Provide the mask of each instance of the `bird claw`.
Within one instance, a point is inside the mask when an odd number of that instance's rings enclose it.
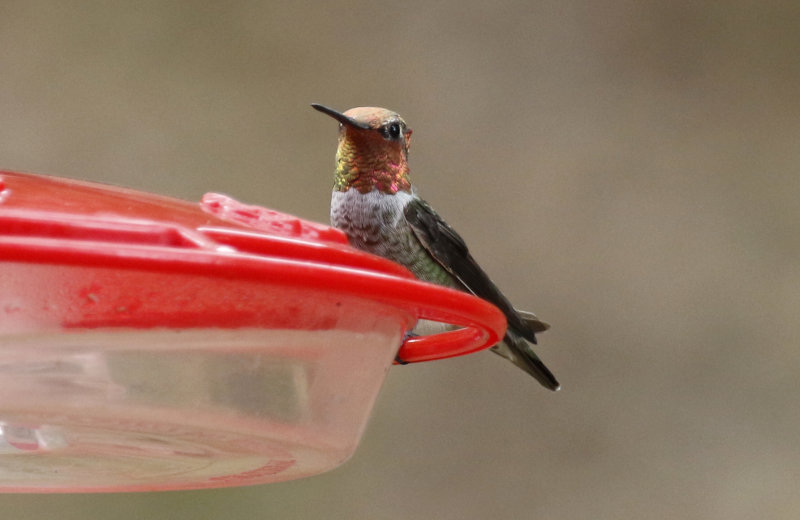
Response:
[[[419,335],[411,331],[407,331],[404,336],[401,345],[406,343],[406,341],[411,338],[418,337]],[[400,357],[398,352],[395,357],[395,362],[401,365],[406,365],[410,363],[404,360]]]

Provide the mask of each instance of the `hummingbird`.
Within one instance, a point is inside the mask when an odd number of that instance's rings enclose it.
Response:
[[[560,384],[531,348],[537,342],[535,334],[547,330],[550,326],[537,318],[533,313],[517,310],[502,293],[472,257],[463,239],[423,200],[418,196],[409,176],[408,154],[412,132],[400,115],[385,108],[373,107],[356,107],[343,113],[319,104],[311,104],[313,108],[339,121],[338,145],[330,212],[332,226],[345,232],[352,247],[384,257],[404,266],[421,280],[468,292],[492,303],[504,313],[508,324],[504,340],[490,349],[521,368],[550,390],[559,390]]]

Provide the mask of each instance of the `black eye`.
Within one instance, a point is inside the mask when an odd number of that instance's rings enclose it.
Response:
[[[381,134],[387,139],[398,139],[402,134],[401,127],[399,123],[390,123],[392,124],[385,125],[380,128]]]

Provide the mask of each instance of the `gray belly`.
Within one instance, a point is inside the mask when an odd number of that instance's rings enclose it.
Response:
[[[432,258],[417,239],[404,217],[404,208],[415,196],[404,192],[393,195],[386,195],[374,190],[365,194],[353,189],[343,192],[333,191],[331,209],[331,224],[347,235],[352,246],[391,260],[405,266],[420,279],[456,288],[462,288],[458,282]]]

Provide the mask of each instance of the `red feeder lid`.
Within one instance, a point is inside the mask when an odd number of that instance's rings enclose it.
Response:
[[[60,178],[0,171],[0,260],[42,264],[76,265],[123,269],[132,268],[164,272],[201,274],[229,279],[269,279],[297,288],[319,288],[372,300],[403,309],[413,317],[450,323],[464,327],[458,330],[406,340],[397,355],[406,362],[426,361],[472,353],[497,343],[504,333],[506,320],[496,307],[472,295],[416,280],[411,273],[399,265],[350,247],[344,234],[335,229],[261,207],[242,204],[224,195],[207,193],[199,204],[122,188]],[[144,320],[114,322],[115,317],[103,316],[102,326],[152,327],[181,325],[158,313]],[[98,315],[88,322],[85,316],[62,322],[61,327],[98,326]],[[238,319],[218,315],[206,317],[220,327],[246,325]]]

